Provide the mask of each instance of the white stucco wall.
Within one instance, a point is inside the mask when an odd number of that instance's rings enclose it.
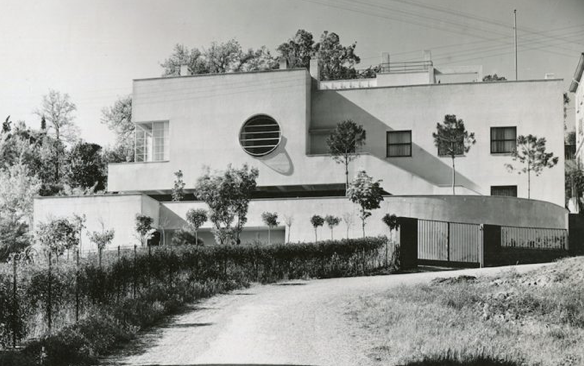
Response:
[[[547,139],[547,150],[560,158],[557,166],[552,169],[547,169],[538,177],[532,177],[531,198],[548,201],[564,206],[564,159],[562,86],[560,80],[537,81],[486,83],[441,84],[421,86],[328,91],[313,91],[313,105],[311,127],[316,130],[332,129],[340,120],[351,119],[364,126],[367,133],[367,143],[365,149],[370,156],[357,159],[354,169],[365,168],[370,175],[383,180],[384,189],[393,194],[448,194],[451,180],[451,160],[447,157],[438,157],[432,136],[437,122],[442,122],[446,114],[453,114],[464,120],[467,130],[474,132],[477,141],[468,154],[455,160],[457,172],[457,183],[464,188],[458,192],[490,195],[490,186],[509,185],[518,185],[518,197],[527,197],[527,176],[507,172],[504,163],[512,163],[511,156],[490,154],[490,127],[516,126],[518,135],[532,134]],[[412,130],[412,157],[386,158],[386,131]],[[325,135],[313,135],[311,153],[322,153],[326,151]]]
[[[449,194],[451,181],[451,161],[447,158],[438,157],[431,135],[437,122],[442,122],[445,114],[455,114],[464,120],[468,130],[476,134],[477,142],[466,156],[456,159],[458,194],[489,195],[491,185],[518,185],[518,197],[527,197],[527,180],[525,176],[507,172],[503,164],[512,162],[509,156],[490,154],[490,127],[517,126],[517,134],[532,134],[546,137],[548,150],[561,158],[557,166],[532,179],[531,197],[564,206],[564,175],[562,86],[559,80],[526,81],[514,82],[444,84],[335,90],[315,90],[311,88],[311,78],[305,70],[286,70],[282,71],[142,80],[134,82],[133,117],[135,122],[170,120],[170,159],[166,162],[111,164],[109,168],[108,187],[110,191],[168,192],[173,186],[174,172],[182,169],[187,189],[193,188],[205,165],[221,170],[229,164],[240,166],[245,163],[260,169],[258,185],[265,186],[331,184],[344,182],[344,169],[327,156],[317,155],[327,151],[325,141],[328,132],[340,121],[350,118],[367,129],[367,143],[364,155],[351,164],[351,177],[357,170],[364,169],[377,179],[382,179],[384,188],[392,194]],[[246,119],[257,114],[269,114],[281,125],[283,139],[280,146],[274,153],[262,158],[251,157],[241,149],[238,139],[239,130]],[[412,158],[386,158],[386,132],[392,130],[412,130],[413,154]]]
[[[115,229],[115,235],[111,247],[124,246],[132,246],[139,243],[135,236],[135,215],[140,213],[152,217],[154,221],[154,226],[158,226],[160,209],[157,201],[145,195],[135,194],[137,195],[104,195],[69,197],[39,197],[34,199],[34,225],[35,231],[39,224],[54,218],[70,217],[74,214],[85,215],[87,219],[86,224],[86,229],[83,229],[81,251],[96,251],[95,245],[90,242],[87,236],[87,232],[102,231],[101,221],[106,229]]]

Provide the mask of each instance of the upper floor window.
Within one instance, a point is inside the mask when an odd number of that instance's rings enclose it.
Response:
[[[387,157],[412,157],[412,145],[411,130],[406,131],[387,131]]]
[[[491,127],[491,153],[510,153],[516,151],[516,144],[517,136],[516,127]]]
[[[158,122],[140,123],[136,124],[135,137],[135,161],[140,162],[163,161],[169,160],[169,124],[168,120],[163,122]]]

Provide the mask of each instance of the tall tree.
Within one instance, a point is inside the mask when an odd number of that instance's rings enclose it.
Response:
[[[73,143],[78,139],[79,129],[75,122],[74,113],[78,107],[70,100],[70,96],[66,93],[62,94],[58,91],[50,89],[48,94],[43,96],[42,104],[41,108],[35,111],[38,116],[45,119],[48,124],[47,129],[49,133],[53,134],[56,139],[68,143]]]
[[[82,187],[84,188],[95,187],[95,190],[104,190],[106,181],[105,166],[101,153],[102,148],[98,144],[82,142],[77,142],[72,148],[69,154],[69,163],[67,166],[67,183],[73,187]]]
[[[351,120],[345,120],[337,125],[326,141],[330,153],[334,161],[340,164],[343,164],[345,168],[345,174],[346,180],[345,189],[346,191],[349,184],[348,171],[348,167],[350,162],[359,156],[359,149],[366,144],[366,133],[362,126],[357,124]]]
[[[470,133],[466,130],[463,119],[457,119],[455,115],[445,115],[443,124],[437,122],[436,132],[432,134],[435,146],[438,148],[438,154],[444,156],[450,156],[452,160],[452,190],[454,196],[455,194],[455,179],[456,174],[455,165],[455,158],[468,152],[472,145],[476,143],[474,133]]]
[[[294,37],[278,46],[277,49],[281,56],[286,59],[290,68],[309,68],[311,58],[314,56],[315,52],[314,45],[314,41],[312,33],[308,32],[303,29],[299,29],[296,33]]]
[[[371,216],[371,210],[376,209],[380,207],[380,202],[383,201],[383,190],[380,184],[381,180],[373,181],[373,178],[367,175],[365,171],[360,171],[349,187],[347,194],[348,198],[354,203],[358,204],[360,208],[359,215],[362,222],[363,237],[365,237],[365,222],[367,218]]]
[[[113,103],[113,105],[102,109],[101,123],[106,125],[116,136],[116,142],[114,147],[108,150],[108,162],[130,162],[134,161],[134,136],[135,126],[132,120],[132,95],[121,97]]]
[[[77,110],[76,106],[70,99],[67,93],[62,94],[58,91],[50,89],[48,94],[43,96],[42,107],[34,112],[48,123],[47,132],[53,135],[56,140],[58,145],[64,142],[72,144],[78,139],[79,133],[79,129],[75,123],[73,113]],[[59,149],[55,149],[56,156],[55,161],[55,180],[59,181],[61,177],[61,169],[60,165],[63,158],[64,150]]]
[[[511,172],[515,171],[519,174],[526,173],[528,180],[528,199],[530,199],[531,172],[533,172],[536,176],[539,176],[545,168],[553,168],[558,162],[559,158],[553,156],[553,153],[546,153],[546,138],[538,138],[535,136],[530,134],[526,136],[520,135],[517,139],[517,147],[512,154],[512,160],[517,162],[523,166],[522,168],[516,167],[511,164],[505,164],[506,168]]]

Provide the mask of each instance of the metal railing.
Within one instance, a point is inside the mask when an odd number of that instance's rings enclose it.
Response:
[[[400,73],[415,72],[428,71],[433,65],[433,61],[413,61],[411,62],[394,62],[384,63],[380,64],[380,72],[385,73]]]

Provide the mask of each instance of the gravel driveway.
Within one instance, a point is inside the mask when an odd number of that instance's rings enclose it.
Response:
[[[150,344],[140,354],[110,359],[106,363],[120,365],[186,365],[209,364],[349,365],[372,365],[376,363],[367,357],[367,345],[359,343],[359,333],[364,331],[347,320],[344,309],[347,302],[361,295],[385,291],[399,285],[409,285],[427,282],[436,277],[448,277],[462,275],[492,275],[509,269],[509,267],[439,272],[430,272],[381,276],[303,281],[294,281],[270,285],[257,285],[248,289],[214,297],[196,304],[191,311],[176,317],[167,325],[145,335]],[[513,266],[519,272],[525,272],[543,265]]]

